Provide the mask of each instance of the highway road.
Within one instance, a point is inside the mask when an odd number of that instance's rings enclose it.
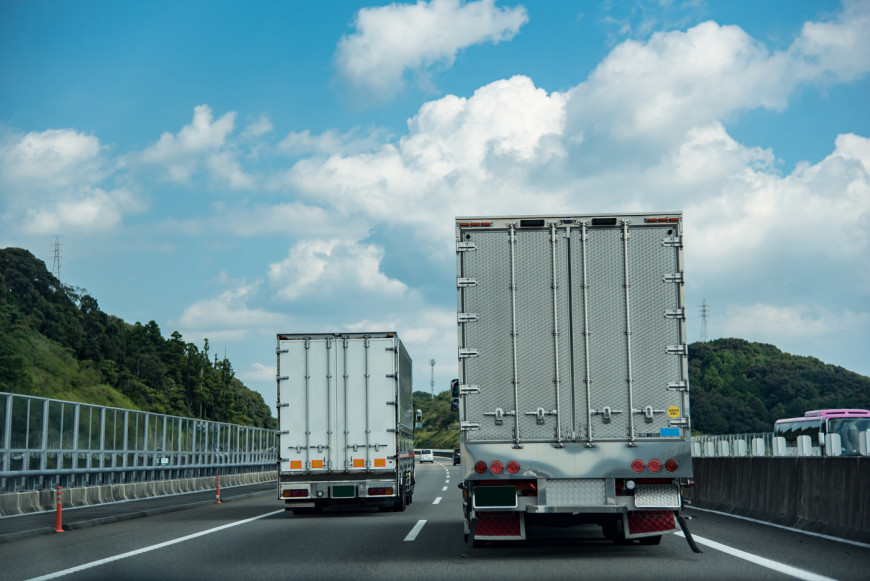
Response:
[[[659,546],[615,545],[601,538],[599,528],[530,528],[527,542],[491,543],[473,550],[465,559],[458,479],[459,469],[443,458],[417,467],[417,487],[412,505],[403,513],[383,513],[368,509],[327,509],[323,515],[292,515],[270,494],[205,505],[62,533],[38,536],[0,544],[0,579],[58,578],[67,580],[180,579],[210,580],[271,579],[486,579],[509,580],[577,579],[638,580],[756,579],[863,580],[870,578],[870,546],[826,539],[712,513],[689,510],[691,531],[704,552],[696,555],[680,535],[667,535]]]

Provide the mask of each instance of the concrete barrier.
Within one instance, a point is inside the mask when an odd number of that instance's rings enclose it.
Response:
[[[63,488],[63,507],[67,508],[174,494],[203,491],[216,488],[216,476],[104,485],[67,488]],[[0,517],[12,515],[56,510],[56,488],[36,491],[14,492],[0,494]],[[221,488],[241,485],[272,481],[276,480],[278,474],[274,471],[252,473],[221,475]]]
[[[693,464],[695,485],[685,491],[685,499],[695,506],[736,514],[804,530],[870,543],[870,528],[867,524],[867,516],[870,512],[870,498],[865,491],[865,483],[870,482],[870,457],[782,457],[776,458],[762,457],[758,458],[695,458]]]

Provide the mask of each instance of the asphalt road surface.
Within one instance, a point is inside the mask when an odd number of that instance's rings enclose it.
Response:
[[[293,515],[270,493],[231,499],[221,504],[197,504],[173,511],[54,534],[44,534],[0,544],[0,578],[7,580],[29,579],[102,580],[200,579],[204,580],[333,579],[470,579],[525,580],[564,579],[648,580],[747,579],[867,580],[870,576],[870,546],[817,537],[717,514],[690,510],[690,529],[704,553],[694,554],[680,534],[666,535],[659,546],[617,545],[603,539],[597,527],[550,528],[529,526],[527,541],[487,543],[465,555],[457,466],[438,458],[434,464],[417,465],[417,486],[412,505],[400,513],[358,508],[328,508],[323,514]]]

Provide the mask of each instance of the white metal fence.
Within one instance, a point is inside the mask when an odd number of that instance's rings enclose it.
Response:
[[[835,433],[825,434],[825,442],[814,441],[810,436],[799,436],[794,444],[787,443],[785,438],[776,436],[772,432],[768,433],[721,435],[701,435],[692,437],[692,457],[800,457],[823,456],[842,456],[842,449],[840,435]],[[860,434],[860,456],[870,456],[870,429]]]
[[[0,392],[0,492],[42,489],[59,485],[65,487],[205,476],[248,472],[273,469],[276,461],[276,439],[274,430],[145,412],[71,402]]]

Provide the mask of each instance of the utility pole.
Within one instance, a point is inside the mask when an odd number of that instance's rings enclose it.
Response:
[[[700,312],[702,323],[701,336],[700,338],[702,342],[707,342],[708,336],[708,326],[709,306],[706,302],[706,299],[703,299],[701,308]]]
[[[431,394],[434,400],[434,371],[435,361],[434,359],[430,359],[429,363],[431,368],[430,385]]]
[[[60,270],[61,248],[61,244],[58,236],[56,236],[53,251],[53,263],[52,272],[56,278],[60,281]]]

